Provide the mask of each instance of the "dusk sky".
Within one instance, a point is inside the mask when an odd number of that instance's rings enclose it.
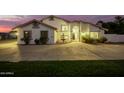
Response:
[[[10,29],[19,24],[21,24],[30,20],[35,19],[41,20],[43,18],[47,16],[39,15],[0,15],[0,32],[8,32],[12,30]],[[59,15],[59,17],[70,20],[82,20],[88,22],[94,23],[95,24],[98,20],[109,21],[113,20],[115,16],[113,15]]]

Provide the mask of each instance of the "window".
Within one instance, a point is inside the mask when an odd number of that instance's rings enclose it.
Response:
[[[32,38],[32,34],[31,31],[24,31],[24,38],[31,39]]]
[[[41,31],[41,38],[48,38],[48,31]]]
[[[68,31],[68,26],[66,25],[62,25],[62,31]]]
[[[35,22],[33,24],[33,28],[39,28],[39,23]]]
[[[48,31],[41,31],[40,43],[41,42],[43,44],[47,44],[48,40]]]
[[[77,33],[79,32],[79,26],[73,26],[72,31],[72,32]]]
[[[97,39],[98,37],[98,32],[90,32],[90,37],[93,38]]]

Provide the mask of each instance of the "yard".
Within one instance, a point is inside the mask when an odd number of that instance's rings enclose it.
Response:
[[[124,44],[97,44],[97,45],[81,43],[77,42],[70,43],[66,44],[52,45],[18,45],[17,46],[16,41],[4,41],[6,42],[0,41],[0,59],[1,63],[3,61],[17,62],[22,61],[40,61],[59,60],[120,60],[124,59]]]
[[[15,41],[0,41],[0,76],[55,76],[82,76],[124,76],[124,49],[124,45],[122,44],[100,44],[96,45],[80,43],[74,43],[55,45],[17,45]]]
[[[61,77],[59,76],[64,77],[87,77],[92,76],[90,77],[96,76],[100,77],[101,76],[108,77],[115,76],[124,76],[124,60],[109,61],[105,60],[104,61],[100,60],[96,60],[92,61],[90,60],[88,61],[40,61],[28,62],[24,62],[14,63],[8,62],[0,63],[0,76],[19,76],[24,77],[22,76],[33,77],[31,76],[36,77],[36,76],[39,77]]]

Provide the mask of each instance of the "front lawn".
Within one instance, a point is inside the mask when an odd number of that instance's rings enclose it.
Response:
[[[106,61],[99,60],[97,60],[92,61],[46,61],[22,62],[17,63],[5,62],[0,62],[0,76],[26,76],[35,77],[39,76],[44,77],[44,76],[49,77],[56,77],[60,76],[65,77],[72,77],[72,76],[76,77],[85,76],[85,77],[90,76],[124,76],[124,60]],[[10,72],[15,74],[4,74]]]

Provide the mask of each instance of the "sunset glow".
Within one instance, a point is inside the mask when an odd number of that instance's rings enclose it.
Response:
[[[11,31],[11,28],[15,27],[15,26],[20,24],[31,20],[34,19],[40,20],[45,17],[49,15],[0,15],[0,32],[7,32]],[[61,17],[62,18],[70,20],[68,21],[76,20],[80,20],[93,23],[95,24],[96,22],[100,20],[107,21],[113,20],[115,16],[113,15],[55,15]]]
[[[0,32],[7,32],[11,31],[11,27],[7,26],[0,26]]]

